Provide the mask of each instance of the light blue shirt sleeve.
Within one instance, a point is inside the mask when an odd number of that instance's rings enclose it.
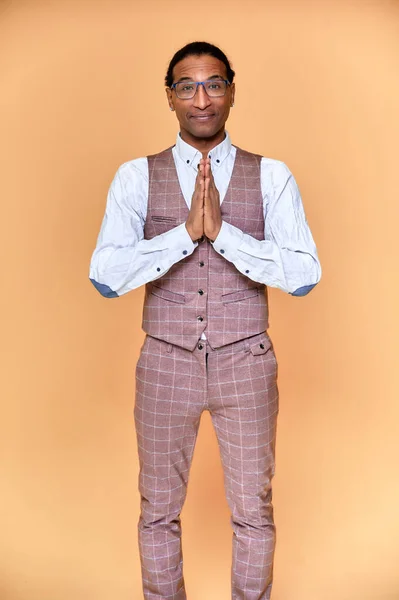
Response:
[[[183,222],[167,232],[148,240],[144,239],[144,229],[148,200],[148,164],[146,158],[140,158],[121,165],[115,175],[108,192],[105,212],[98,237],[96,247],[91,258],[89,278],[100,294],[108,298],[118,297],[142,285],[161,277],[177,262],[192,254],[198,244],[192,241]]]
[[[321,278],[321,268],[313,238],[307,222],[298,185],[288,167],[281,161],[263,157],[261,161],[261,184],[265,225],[264,240],[258,240],[223,220],[221,229],[213,244],[214,249],[235,265],[238,270],[252,280],[279,289],[296,296],[303,296],[310,292]],[[177,262],[192,254],[198,245],[192,242],[184,223],[149,240],[144,239],[144,226],[147,214],[148,196],[148,162],[146,156],[125,163],[120,166],[109,188],[105,212],[90,266],[90,279],[100,293],[109,298],[116,297],[161,277]],[[173,151],[179,181],[186,204],[190,208],[200,154],[197,150],[186,143],[178,136]],[[222,203],[226,193],[234,166],[236,150],[227,133],[225,139],[208,154],[212,159],[212,170]]]
[[[321,279],[321,268],[315,244],[307,222],[298,186],[292,174],[284,162],[263,158],[261,162],[261,178],[265,221],[264,240],[257,240],[229,223],[223,221],[221,229],[213,244],[215,250],[235,265],[238,270],[254,281],[278,288],[295,296],[303,296],[310,292]]]

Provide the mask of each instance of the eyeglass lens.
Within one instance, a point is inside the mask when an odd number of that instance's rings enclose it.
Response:
[[[210,80],[203,82],[203,84],[207,93],[210,97],[216,97],[225,95],[227,85],[225,81],[221,80]],[[197,87],[197,83],[184,81],[185,82],[178,82],[175,87],[176,94],[180,98],[188,99],[194,97]]]

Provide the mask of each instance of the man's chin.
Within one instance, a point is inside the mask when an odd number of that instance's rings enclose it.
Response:
[[[206,139],[214,137],[220,132],[221,128],[220,127],[216,127],[213,125],[204,123],[199,126],[194,127],[190,127],[189,132],[193,137],[201,139],[206,138]]]

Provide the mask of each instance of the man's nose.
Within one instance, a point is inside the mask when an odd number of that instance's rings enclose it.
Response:
[[[206,92],[203,85],[201,84],[197,86],[197,88],[196,93],[193,99],[193,103],[197,108],[204,109],[211,104],[209,97]]]

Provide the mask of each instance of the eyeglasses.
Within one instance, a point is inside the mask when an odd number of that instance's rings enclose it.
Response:
[[[226,95],[227,86],[231,84],[227,80],[219,79],[212,79],[200,82],[183,81],[172,84],[170,89],[174,89],[177,97],[181,99],[190,99],[194,97],[197,91],[199,85],[202,85],[209,97],[220,97]]]

